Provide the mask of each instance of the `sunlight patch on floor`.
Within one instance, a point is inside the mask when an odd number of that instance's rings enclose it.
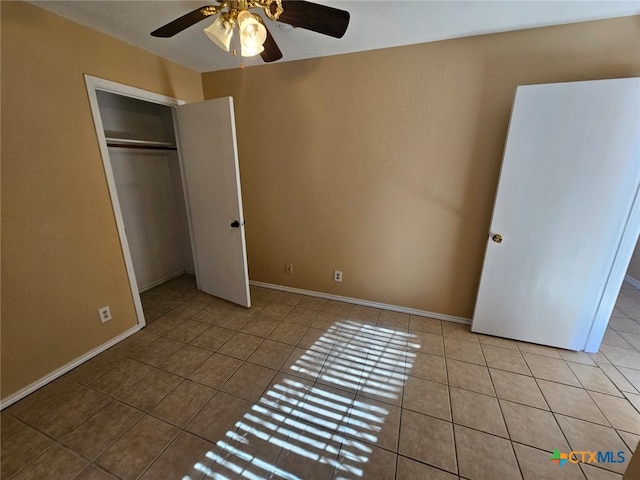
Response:
[[[292,375],[272,386],[235,426],[237,430],[226,432],[226,438],[216,442],[219,451],[207,453],[205,461],[198,463],[194,466],[208,478],[223,480],[234,478],[258,479],[266,477],[291,480],[304,480],[304,469],[313,469],[314,465],[329,467],[340,473],[340,478],[362,478],[364,467],[373,448],[366,443],[376,444],[389,410],[376,403],[368,402],[366,397],[384,401],[399,398],[416,354],[407,347],[416,348],[413,335],[386,327],[375,326],[348,320],[336,323],[303,354],[291,367]],[[281,449],[277,457],[268,461],[260,457],[261,452],[275,447]],[[284,462],[287,466],[281,466],[284,451],[295,456],[295,462]]]

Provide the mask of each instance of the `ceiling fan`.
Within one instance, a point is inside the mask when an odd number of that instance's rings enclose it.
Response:
[[[151,32],[151,36],[168,38],[211,16],[218,15],[214,22],[204,30],[208,37],[224,51],[230,51],[234,28],[238,26],[238,33],[242,57],[247,57],[260,54],[264,62],[272,62],[282,58],[282,54],[261,17],[249,10],[261,7],[268,18],[297,27],[341,39],[348,27],[350,16],[349,12],[331,7],[300,0],[221,0],[218,5],[206,5],[186,14]]]

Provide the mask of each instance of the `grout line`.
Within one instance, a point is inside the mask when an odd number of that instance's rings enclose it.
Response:
[[[570,448],[574,448],[570,443],[564,431],[561,427],[558,421],[557,417],[560,415],[570,418],[573,418],[580,421],[580,420],[584,421],[584,420],[555,412],[551,412],[562,434]],[[623,445],[626,447],[626,443],[621,439],[615,429],[611,427],[607,427],[600,424],[593,424],[605,428],[611,428],[618,436]],[[614,471],[606,469],[601,469],[610,472]],[[619,472],[614,472],[616,474]],[[587,422],[590,423],[594,422]],[[582,464],[582,462],[579,463]]]
[[[622,480],[622,474],[618,472],[614,472],[613,470],[603,469],[605,468],[600,467],[598,463],[594,464],[592,463],[586,464],[582,462],[579,462],[580,468],[580,469],[583,473],[584,476],[588,479],[590,478],[587,474],[585,470],[582,466],[583,465],[588,465],[594,468],[596,468],[603,472],[604,472],[608,473],[607,477],[614,476],[616,478],[620,477]]]
[[[549,410],[543,409],[529,405],[519,402],[511,400],[507,400],[513,403],[533,408],[547,412],[556,413]],[[487,396],[491,397],[496,398],[495,396],[484,394],[480,392],[475,392],[477,391],[466,389],[468,388],[460,387],[460,389],[467,391],[473,392],[474,393],[478,393]],[[604,425],[593,422],[589,422],[588,420],[584,420],[577,417],[574,417],[570,415],[565,415],[571,418],[573,418],[597,425],[603,426]],[[558,382],[551,380],[545,380],[552,383],[559,384],[559,385],[572,386],[572,385],[565,384],[560,382]],[[213,388],[215,389],[215,387],[211,387],[210,385],[204,384],[201,383],[193,380],[191,380],[204,386],[208,388]],[[509,373],[511,373],[524,376],[528,376],[529,375],[524,375],[516,372],[512,372],[507,370],[503,370]],[[539,384],[538,386],[537,381],[538,378],[531,375],[530,378],[534,378],[539,389]],[[473,365],[477,365],[470,362],[467,362],[463,360],[457,360],[465,363],[469,363]],[[478,430],[472,427],[467,427],[484,433],[488,433],[481,430]],[[495,385],[493,384],[493,380],[490,376],[492,383],[492,385],[495,393]],[[223,384],[220,388],[215,390],[221,391],[222,391],[221,388],[225,385]],[[551,358],[555,360],[559,360],[552,357],[546,357],[542,356],[545,358]],[[453,413],[451,402],[451,399],[450,401],[450,408]],[[445,363],[445,369],[447,369],[446,364],[446,360]],[[447,383],[448,381],[448,372],[447,374]],[[584,390],[588,390],[586,388],[582,387]],[[418,413],[423,414],[425,413],[419,412],[415,412]],[[498,370],[502,370],[503,369],[495,368]],[[237,397],[242,399],[247,400],[241,397]],[[503,438],[504,437],[496,436],[499,438]],[[294,348],[301,348],[299,347],[295,346]],[[218,353],[218,351],[216,351],[212,353]],[[620,397],[615,397],[614,395],[614,398],[622,398]],[[449,358],[447,357],[439,357],[442,358]],[[331,352],[335,346],[335,345],[333,346]],[[579,387],[575,387],[574,385],[574,388],[581,388]],[[237,395],[230,394],[230,395],[237,396]],[[406,410],[412,411],[414,411],[410,409]],[[237,370],[233,373],[236,374]],[[223,393],[228,393],[229,395],[228,391]],[[502,410],[500,406],[500,408],[502,414]],[[221,354],[219,355],[225,355],[223,354],[219,353]],[[157,368],[157,367],[152,366],[152,367]],[[186,379],[188,378],[184,377],[182,377]],[[626,397],[621,397],[626,399]],[[503,421],[504,419],[504,414],[503,416]],[[303,378],[307,378],[305,377],[300,377]],[[439,382],[434,382],[437,383],[441,383]],[[432,417],[435,418],[439,418],[437,417]],[[483,355],[484,357],[484,353],[483,351]],[[536,355],[538,354],[534,354],[532,355]],[[434,356],[438,356],[440,355],[436,355]],[[229,358],[233,358],[235,357],[231,357]],[[485,356],[485,360],[486,362],[486,358]],[[415,378],[419,378],[421,377],[417,377]],[[428,381],[432,381],[434,380],[430,380]],[[450,386],[448,383],[446,384]],[[322,385],[324,384],[320,384],[318,385]],[[101,392],[99,393],[103,393],[105,392]],[[543,393],[543,397],[544,399],[544,395]],[[471,343],[476,343],[474,342],[473,342]],[[223,346],[219,347],[222,348],[222,347]],[[224,356],[229,356],[227,355],[226,355]],[[248,363],[253,363],[251,362],[250,362]],[[481,365],[480,365],[478,366],[483,366]],[[367,397],[366,397],[364,398],[369,398]],[[385,402],[384,402],[382,403],[387,403]],[[427,416],[432,416],[430,415],[429,415]],[[225,384],[227,383],[226,381]],[[192,417],[193,418],[196,416]],[[506,427],[506,422],[505,425]]]
[[[548,380],[541,378],[533,377],[533,378],[548,406],[549,406],[549,410],[544,410],[554,415],[560,415],[588,423],[594,425],[607,428],[613,428],[605,414],[602,411],[603,416],[610,425],[605,425],[578,417],[570,414],[557,412],[553,410],[549,404],[549,402],[538,382],[540,380],[555,384],[579,389],[584,390],[588,397],[593,402],[596,407],[600,410],[596,403],[591,398],[586,388],[581,387],[577,387]],[[543,410],[536,407],[529,407],[534,408],[539,410]],[[516,401],[511,403],[517,403]],[[621,398],[619,397],[613,397],[616,398]]]
[[[271,381],[268,386],[264,388],[260,398],[262,398],[269,389],[275,380],[276,376],[280,374],[290,376],[294,378],[303,378],[312,384],[311,388],[320,388],[331,387],[331,385],[326,385],[319,383],[317,377],[311,381],[305,377],[299,377],[288,370],[283,370],[284,366],[288,363],[290,357],[296,353],[297,348],[307,351],[311,348],[301,347],[299,342],[302,340],[311,327],[310,325],[300,325],[306,329],[303,334],[296,344],[292,345],[285,342],[279,342],[293,349],[284,362],[276,369],[262,365],[249,361],[250,356],[245,359],[239,359],[226,355],[241,362],[237,369],[233,372],[225,382],[217,388],[189,379],[188,377],[205,362],[210,358],[240,333],[246,334],[246,332],[241,332],[241,329],[237,330],[227,329],[233,332],[232,336],[226,341],[213,351],[208,348],[198,347],[190,343],[198,336],[193,337],[188,343],[181,340],[171,339],[167,334],[185,324],[188,319],[206,325],[205,331],[212,327],[225,328],[190,317],[184,317],[181,315],[172,314],[182,319],[183,322],[163,334],[157,334],[155,339],[141,348],[135,349],[125,348],[123,353],[116,351],[107,350],[111,355],[115,355],[124,361],[129,360],[143,365],[147,365],[156,370],[176,375],[159,366],[165,363],[180,351],[184,349],[187,345],[204,350],[210,354],[206,359],[184,375],[177,375],[180,379],[180,383],[168,392],[150,408],[146,411],[139,408],[117,398],[108,393],[98,390],[92,386],[73,379],[66,376],[66,380],[74,383],[80,386],[94,391],[111,399],[107,404],[94,412],[80,424],[74,427],[71,431],[75,431],[79,427],[87,422],[105,408],[113,401],[118,402],[143,414],[141,418],[134,422],[126,429],[101,452],[98,457],[101,455],[124,436],[128,432],[148,416],[154,418],[167,424],[178,430],[178,432],[158,454],[145,468],[141,474],[149,470],[154,464],[166,451],[182,433],[193,435],[204,440],[209,444],[217,445],[215,443],[186,429],[196,417],[202,413],[203,409],[221,392],[244,401],[248,401],[254,405],[258,404],[259,399],[257,403],[232,393],[224,392],[221,390],[236,374],[240,368],[247,364],[256,365],[276,371],[274,377]],[[212,397],[205,402],[204,405],[197,410],[182,427],[175,425],[170,422],[156,416],[151,411],[185,381],[189,381],[207,388],[213,391]],[[358,398],[364,402],[370,400],[394,407],[399,409],[399,417],[397,437],[397,441],[395,446],[395,450],[383,447],[374,442],[373,443],[345,433],[341,435],[369,444],[375,445],[375,447],[395,454],[394,471],[397,477],[397,473],[399,462],[398,455],[400,455],[399,451],[402,428],[403,411],[414,411],[409,409],[405,409],[403,405],[403,401],[405,382],[400,393],[400,406],[395,406],[382,400],[370,398],[359,393],[357,388],[355,394],[349,390],[345,390],[345,396],[349,397],[353,394],[353,402]],[[168,339],[181,344],[178,350],[168,355],[157,365],[152,365],[139,360],[129,355],[136,355],[140,351],[152,346],[155,342],[161,338]],[[444,348],[442,354],[435,354],[431,352],[427,352],[411,349],[405,346],[404,351],[405,358],[408,353],[421,353],[437,357],[442,358],[444,363],[446,383],[449,395],[449,406],[452,417],[451,421],[454,443],[454,451],[456,459],[456,468],[459,476],[460,475],[458,458],[457,445],[455,442],[455,425],[459,425],[453,421],[453,409],[450,391],[452,387],[449,383],[449,373],[447,364],[447,360],[452,358],[448,357]],[[522,473],[517,456],[515,452],[514,443],[509,432],[499,399],[497,397],[497,393],[495,389],[495,385],[486,361],[486,356],[483,347],[483,341],[471,343],[478,343],[481,347],[481,352],[486,365],[479,365],[484,366],[489,373],[491,384],[495,395],[489,395],[462,388],[462,390],[467,390],[479,394],[495,398],[498,403],[503,422],[507,431],[508,439],[511,443],[515,458],[519,468]],[[270,334],[283,323],[287,321],[287,317],[296,306],[278,302],[277,296],[270,300],[264,300],[265,305],[264,308],[275,304],[279,306],[285,305],[291,309],[284,318],[275,321],[278,325],[265,336],[259,335],[254,335],[262,339],[253,351],[252,354],[264,344]],[[343,340],[347,345],[341,345],[340,340],[334,340],[330,347],[328,355],[323,360],[320,368],[324,368],[328,361],[332,353],[339,354],[346,348],[348,349],[348,344],[354,339],[348,336]],[[376,321],[368,320],[361,320],[350,318],[348,314],[339,321],[346,322],[357,322],[368,325],[372,322],[375,325],[391,329],[398,329],[398,325],[380,323],[381,309],[377,313],[377,317]],[[525,364],[531,375],[524,375],[520,373],[496,368],[496,370],[503,371],[517,375],[528,376],[533,379],[536,386],[540,390],[538,383],[538,378],[533,375],[525,358]],[[440,332],[441,342],[444,342],[446,338],[451,338],[457,340],[469,341],[469,340],[455,336],[446,335],[443,329],[441,320],[440,323]],[[303,420],[298,414],[292,417],[305,424],[324,431],[327,427],[322,427],[310,421]],[[170,312],[162,312],[164,316],[178,309],[194,299],[199,293],[195,294],[174,307]],[[96,377],[91,379],[89,383],[93,383],[114,370],[120,363],[120,361],[112,366],[106,371]],[[549,410],[539,409],[529,405],[521,404],[529,407],[548,412],[555,416],[554,418],[568,445],[569,443],[564,432],[557,422],[557,415]],[[153,372],[151,371],[127,387],[123,392],[133,388],[145,378]],[[466,428],[499,438],[504,439],[504,437],[471,427],[463,426]],[[14,417],[22,424],[33,428],[37,431],[41,431],[28,422],[24,421],[17,416],[10,414]],[[604,393],[602,394],[611,396],[615,398],[623,398],[631,404],[621,389],[613,382],[617,390],[624,396],[620,397]],[[411,370],[405,365],[403,368],[403,375],[407,377],[411,376],[415,378],[422,378],[411,375]],[[298,403],[307,402],[311,394],[311,390],[306,390],[304,397]],[[359,374],[358,386],[361,386],[364,376],[364,371],[359,368]],[[392,368],[385,368],[386,364],[381,366],[376,363],[376,368],[390,372],[395,372]],[[411,459],[417,462],[439,470],[446,471],[432,465],[416,459]],[[38,456],[26,465],[21,468],[24,468],[30,464],[51,448],[50,446],[39,454]],[[364,362],[371,358],[374,353],[368,348]],[[105,469],[89,459],[90,465],[103,471]],[[340,440],[340,447],[338,453],[338,459],[340,454],[344,449],[345,444],[343,440]],[[232,315],[234,311],[230,309],[228,312],[223,314],[219,320]],[[52,446],[57,444],[63,448],[68,449],[70,448],[65,446],[59,441],[53,438],[54,443]],[[576,377],[579,383],[591,399],[590,391],[586,389],[580,380]],[[624,378],[627,379],[622,372],[620,372],[617,365],[613,365],[616,372]],[[516,344],[517,350],[509,350],[514,351],[518,351],[524,359],[523,352],[517,342]],[[548,357],[536,353],[525,352],[546,358],[558,359],[553,357]],[[279,411],[272,407],[273,406],[262,406],[271,411]],[[440,418],[425,414],[417,411],[416,413],[441,420]],[[526,445],[537,450],[543,451],[537,447],[534,447],[518,441],[519,444]],[[467,364],[476,365],[475,363],[456,359],[456,360]],[[619,432],[613,428],[622,442],[626,445]],[[312,323],[320,313],[318,310],[310,309],[316,312]],[[74,450],[69,450],[85,459],[86,457]],[[550,382],[561,385],[568,385],[563,383],[550,380]],[[204,307],[199,311],[192,314],[196,315],[204,310],[208,307]],[[278,459],[280,458],[284,449],[281,449],[278,453]],[[560,359],[566,363],[568,369],[570,364],[567,360]],[[323,307],[333,305],[325,301]],[[596,368],[600,368],[608,379],[609,377],[596,363]],[[405,329],[409,333],[410,321]],[[252,311],[249,313],[254,319],[256,316]],[[52,438],[47,433],[41,432],[48,438]],[[349,418],[353,414],[352,410],[349,410]],[[273,462],[272,467],[275,466],[278,460]],[[581,419],[577,419],[588,423],[592,423]],[[326,327],[321,329],[326,333]],[[333,472],[336,473],[336,468],[334,467]],[[498,348],[503,348],[505,347],[492,346]],[[598,423],[593,425],[603,426]],[[156,319],[152,321],[148,323],[152,324]],[[351,307],[351,312],[352,310],[357,307]],[[428,381],[434,381],[429,379],[424,379]],[[512,403],[520,404],[518,401]],[[336,386],[337,390],[342,390]],[[51,410],[47,410],[43,415]],[[259,314],[262,310],[255,313]],[[220,352],[219,355],[225,355]],[[608,429],[613,427],[604,427]],[[336,315],[342,316],[341,313]],[[339,333],[342,329],[338,329]],[[206,304],[211,305],[216,303]],[[237,426],[235,431],[238,431]],[[425,332],[432,334],[432,332]],[[545,398],[544,394],[541,395]],[[573,418],[569,415],[566,416]],[[401,456],[408,458],[404,455]],[[435,382],[439,384],[440,382]],[[596,404],[598,408],[600,407]],[[174,290],[178,291],[179,289]]]
[[[13,473],[9,478],[9,480],[16,477],[33,463],[47,452],[52,449],[57,445],[62,446],[57,440],[53,439],[53,443],[43,450],[18,470]],[[37,430],[41,433],[45,433],[43,432]],[[33,428],[35,427],[30,427]]]
[[[167,444],[148,464],[138,475],[136,478],[141,478],[170,447],[176,440],[180,436],[182,432],[180,429],[176,434]]]
[[[425,462],[421,460],[403,454],[397,453],[398,461],[400,457],[401,457],[409,460],[429,467],[435,470],[437,470],[447,474],[450,476],[458,477],[462,480],[466,479],[468,477],[462,477],[459,472],[455,474],[448,470],[446,470],[441,467],[436,466]],[[403,480],[402,478],[397,480]]]
[[[456,471],[459,476],[461,474],[458,456],[458,445],[456,439],[456,432],[454,420],[454,414],[452,402],[451,397],[451,385],[449,375],[449,370],[445,351],[444,363],[446,382],[447,380],[447,391],[449,403],[449,407],[451,418],[451,428],[453,440],[454,452],[455,459],[456,465]],[[443,352],[444,350],[444,345],[443,346]]]
[[[513,440],[505,417],[503,411],[501,403],[498,397],[498,394],[493,377],[492,377],[484,351],[481,343],[480,346],[481,352],[484,360],[487,365],[487,370],[490,380],[495,396],[495,400],[497,404],[505,430],[507,434],[507,438],[511,446],[515,461],[517,466],[520,473],[521,478],[525,478],[520,462],[516,453]],[[520,351],[520,355],[524,358]],[[515,346],[518,346],[517,342]],[[528,363],[527,366],[528,369]]]
[[[615,365],[611,364],[604,364],[611,366],[618,374],[622,376],[622,377],[634,390],[634,392],[628,392],[626,393],[640,394],[633,384],[631,384],[621,372],[617,369]],[[626,390],[622,390],[617,384],[602,367],[598,364],[597,365],[604,374],[614,385],[621,392],[626,392]]]

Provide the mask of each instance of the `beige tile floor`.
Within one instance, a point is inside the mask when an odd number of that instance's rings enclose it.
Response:
[[[625,464],[610,463],[557,466],[549,459],[551,451],[591,450],[622,451],[628,460],[640,437],[640,291],[624,285],[599,354],[591,355],[473,334],[468,326],[260,288],[252,288],[253,307],[248,311],[197,291],[192,277],[182,276],[142,295],[148,327],[1,412],[1,478],[6,479],[240,479],[422,479],[453,480],[565,479],[618,480]]]

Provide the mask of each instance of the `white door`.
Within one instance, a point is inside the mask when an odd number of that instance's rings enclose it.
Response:
[[[589,341],[588,351],[597,351],[627,265],[619,269],[619,264],[629,261],[634,243],[627,238],[638,235],[639,218],[637,194],[640,183],[640,79],[634,78],[519,87],[516,93],[472,327],[475,332],[582,351]],[[588,338],[596,332],[599,339]]]
[[[182,165],[194,256],[195,270],[199,289],[205,292],[246,307],[250,306],[249,285],[244,225],[237,150],[233,101],[231,97],[217,99],[178,106],[176,114]]]

